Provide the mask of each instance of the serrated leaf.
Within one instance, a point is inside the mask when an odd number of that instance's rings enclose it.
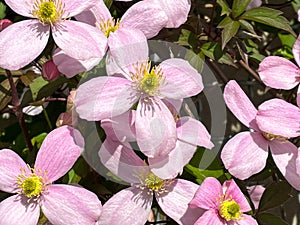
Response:
[[[291,186],[285,181],[281,181],[277,183],[273,183],[268,186],[267,187],[262,196],[260,201],[258,211],[262,212],[279,206],[289,199],[291,197],[290,194],[292,190]]]
[[[4,3],[0,2],[0,19],[1,19],[5,18],[6,14],[5,12],[6,10],[6,5]]]
[[[1,82],[0,87],[0,110],[1,110],[6,107],[9,102],[10,102],[12,97],[10,93],[10,84],[8,79],[5,79],[5,80]],[[15,84],[16,85],[19,80],[18,78],[13,78],[13,80]]]
[[[292,29],[289,24],[289,22],[285,17],[281,16],[282,12],[281,11],[265,7],[260,7],[256,8],[253,8],[247,11],[242,15],[241,15],[240,19],[249,20],[257,22],[280,29],[284,30],[296,36],[296,35]]]
[[[45,80],[41,77],[39,77],[35,79],[34,80],[30,85],[29,84],[32,95],[33,100],[36,100],[37,98],[38,93],[42,87],[48,84],[48,81]]]
[[[240,25],[238,21],[232,21],[232,22],[228,24],[223,28],[222,33],[222,48],[223,50],[226,45],[231,39],[231,38],[235,36],[240,26]]]
[[[239,16],[244,12],[251,1],[252,0],[235,0],[233,1],[232,10],[232,14],[233,18],[237,18]]]
[[[258,221],[260,225],[272,225],[270,224],[279,225],[288,225],[288,223],[284,221],[280,218],[270,213],[261,213],[256,216],[257,220]]]
[[[226,1],[222,0],[217,0],[217,3],[221,6],[222,10],[221,12],[221,16],[226,15],[228,15],[226,16],[230,15],[230,9]]]

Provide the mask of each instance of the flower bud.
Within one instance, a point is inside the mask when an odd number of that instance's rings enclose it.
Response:
[[[48,61],[43,65],[42,70],[42,76],[45,80],[50,81],[52,81],[58,78],[60,74],[60,73],[57,67],[54,63],[53,60],[50,60]]]
[[[0,32],[13,23],[9,20],[7,19],[3,19],[1,20],[0,21]]]

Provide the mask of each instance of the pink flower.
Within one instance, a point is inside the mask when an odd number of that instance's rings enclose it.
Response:
[[[134,46],[127,48],[115,49],[115,60],[118,65],[124,65],[124,67],[114,68],[115,71],[124,71],[124,77],[118,76],[111,76],[107,77],[103,76],[95,78],[86,82],[78,87],[75,102],[76,110],[81,118],[94,121],[112,118],[128,111],[138,101],[135,126],[137,141],[140,148],[147,152],[147,157],[153,157],[166,154],[175,147],[176,138],[176,125],[172,114],[162,99],[169,99],[178,100],[198,94],[203,89],[203,85],[201,76],[187,61],[177,58],[168,59],[164,61],[159,65],[151,68],[151,64],[147,60],[144,53],[148,50],[144,48],[141,49]]]
[[[268,56],[260,63],[258,71],[260,77],[265,84],[270,87],[278,89],[290,90],[299,84],[300,78],[300,67],[299,69],[300,61],[300,37],[299,35],[292,49],[295,60],[298,65],[296,65],[288,60],[282,57],[276,56]]]
[[[20,223],[26,225],[36,225],[40,215],[40,208],[51,223],[56,225],[75,224],[95,225],[100,215],[102,206],[95,194],[90,192],[83,188],[76,186],[60,184],[53,184],[51,183],[63,176],[73,165],[81,153],[84,145],[82,136],[78,131],[69,127],[65,126],[54,130],[48,134],[38,152],[34,168],[30,168],[16,153],[11,150],[7,149],[0,150],[0,161],[1,165],[0,178],[0,190],[7,192],[16,194],[4,200],[0,203],[0,224],[19,225]]]
[[[3,19],[1,20],[0,21],[0,32],[6,28],[13,23],[9,20],[7,19]]]
[[[196,150],[197,146],[202,146],[210,149],[214,146],[210,140],[210,135],[202,123],[190,117],[185,116],[178,119],[176,125],[177,138],[175,147],[168,154],[158,157],[148,158],[148,161],[151,172],[163,179],[169,179],[175,177],[183,171],[183,167],[191,160]],[[107,154],[112,154],[121,145],[131,150],[130,142],[136,141],[135,126],[135,111],[130,111],[114,118],[101,121],[101,125],[105,131],[106,135],[106,139],[102,145],[99,154],[102,161],[105,165],[105,158],[107,158]],[[150,154],[142,149],[139,150],[146,155]]]
[[[59,72],[57,67],[54,63],[53,60],[49,60],[43,65],[42,70],[42,76],[45,80],[50,81],[52,81],[58,78],[60,74],[60,72]]]
[[[255,209],[258,209],[259,207],[259,203],[264,191],[265,191],[265,187],[264,187],[261,185],[252,185],[254,186],[247,187],[247,190],[249,194],[251,200],[253,204]]]
[[[105,52],[106,44],[104,35],[96,29],[96,28],[80,22],[68,20],[70,18],[78,14],[84,10],[93,6],[97,0],[79,1],[81,0],[36,0],[32,1],[14,0],[6,0],[7,5],[17,13],[23,16],[33,18],[19,22],[13,24],[0,33],[0,67],[11,70],[16,70],[26,65],[36,58],[44,49],[48,41],[51,32],[55,42],[65,53],[74,58],[82,60],[103,56]]]
[[[198,189],[193,199],[189,205],[193,208],[197,207],[206,210],[196,222],[195,225],[202,225],[206,224],[217,225],[258,225],[257,221],[249,215],[244,213],[252,210],[247,200],[239,188],[236,184],[234,180],[225,181],[222,187],[220,183],[216,178],[210,177],[205,179]]]
[[[224,92],[224,98],[227,106],[236,117],[246,126],[254,130],[254,132],[247,131],[241,132],[234,136],[225,144],[221,153],[221,158],[226,168],[234,176],[240,179],[245,179],[259,172],[265,167],[268,154],[268,150],[270,150],[275,163],[283,175],[294,188],[300,190],[300,179],[296,172],[297,168],[298,148],[287,139],[291,137],[297,137],[299,134],[300,108],[279,99],[273,99],[265,102],[259,106],[257,110],[240,87],[235,81],[229,81],[226,86]]]
[[[100,220],[100,224],[107,225],[113,225],[122,223],[122,225],[136,225],[145,224],[148,218],[153,200],[154,196],[162,210],[179,224],[193,224],[199,214],[199,209],[189,209],[188,204],[192,199],[197,189],[197,185],[189,181],[181,179],[177,179],[169,174],[170,179],[162,179],[151,172],[151,168],[135,154],[133,150],[128,148],[121,144],[119,144],[113,151],[104,148],[100,150],[99,155],[104,165],[113,173],[126,182],[130,183],[131,187],[125,189],[117,193],[106,202],[103,207]],[[174,166],[177,162],[173,161]]]

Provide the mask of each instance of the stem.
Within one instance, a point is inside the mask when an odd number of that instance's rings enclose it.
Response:
[[[45,106],[42,106],[43,108],[43,113],[47,122],[48,125],[51,131],[53,129],[51,123],[47,112],[45,108],[44,107]]]
[[[19,124],[22,130],[25,140],[26,143],[29,150],[30,151],[34,150],[28,133],[27,127],[26,129],[26,124],[24,120],[24,116],[22,110],[22,109],[20,106],[20,102],[18,96],[17,90],[11,73],[9,70],[5,70],[10,84],[12,96],[13,111],[17,118],[18,118]]]

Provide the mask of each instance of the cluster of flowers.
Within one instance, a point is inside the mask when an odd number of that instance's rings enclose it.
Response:
[[[96,195],[80,186],[57,184],[51,184],[61,177],[72,167],[84,148],[84,141],[79,131],[68,126],[62,126],[49,133],[39,150],[34,167],[30,167],[12,150],[6,149],[0,150],[0,190],[16,194],[0,202],[0,224],[18,225],[23,220],[29,225],[37,224],[41,211],[53,225],[74,224],[97,224],[112,225],[116,224],[141,225],[147,221],[154,197],[163,211],[179,224],[209,224],[220,225],[224,224],[257,225],[255,219],[245,213],[251,211],[251,207],[234,180],[227,181],[222,185],[214,178],[207,178],[200,187],[189,181],[176,178],[191,159],[198,146],[210,149],[214,146],[210,140],[210,135],[202,123],[188,116],[179,117],[179,110],[183,99],[199,94],[204,89],[201,76],[187,61],[177,58],[168,59],[155,66],[149,61],[147,39],[154,37],[163,28],[175,28],[185,22],[191,5],[188,0],[176,1],[176,7],[173,0],[143,0],[131,6],[119,21],[114,19],[102,0],[73,1],[63,0],[34,0],[25,2],[21,0],[6,0],[7,5],[20,15],[33,18],[10,25],[0,32],[0,67],[9,70],[17,70],[25,66],[42,53],[51,34],[58,48],[54,51],[53,60],[59,71],[70,78],[81,72],[92,69],[106,54],[106,69],[108,76],[101,76],[87,81],[78,87],[74,101],[76,111],[80,118],[90,121],[99,121],[106,134],[106,138],[99,151],[99,160],[113,173],[132,186],[117,193],[102,206]],[[297,147],[287,139],[299,136],[300,109],[295,106],[280,99],[273,99],[265,102],[256,109],[235,81],[230,81],[225,87],[224,98],[227,105],[240,121],[255,132],[241,132],[228,141],[222,150],[221,157],[224,164],[231,174],[240,179],[245,179],[264,169],[269,147],[276,164],[291,185],[300,191],[299,166],[300,160]],[[298,82],[299,68],[288,61],[277,57],[267,57],[260,65],[259,73],[266,84],[276,88],[293,88]],[[300,40],[298,39],[294,48],[295,59],[299,64]],[[130,142],[136,142],[139,150],[143,153],[143,160],[132,148]],[[290,71],[291,76],[282,76],[279,82],[280,71]],[[17,42],[14,37],[17,32],[18,36]],[[74,16],[76,21],[70,20]]]

